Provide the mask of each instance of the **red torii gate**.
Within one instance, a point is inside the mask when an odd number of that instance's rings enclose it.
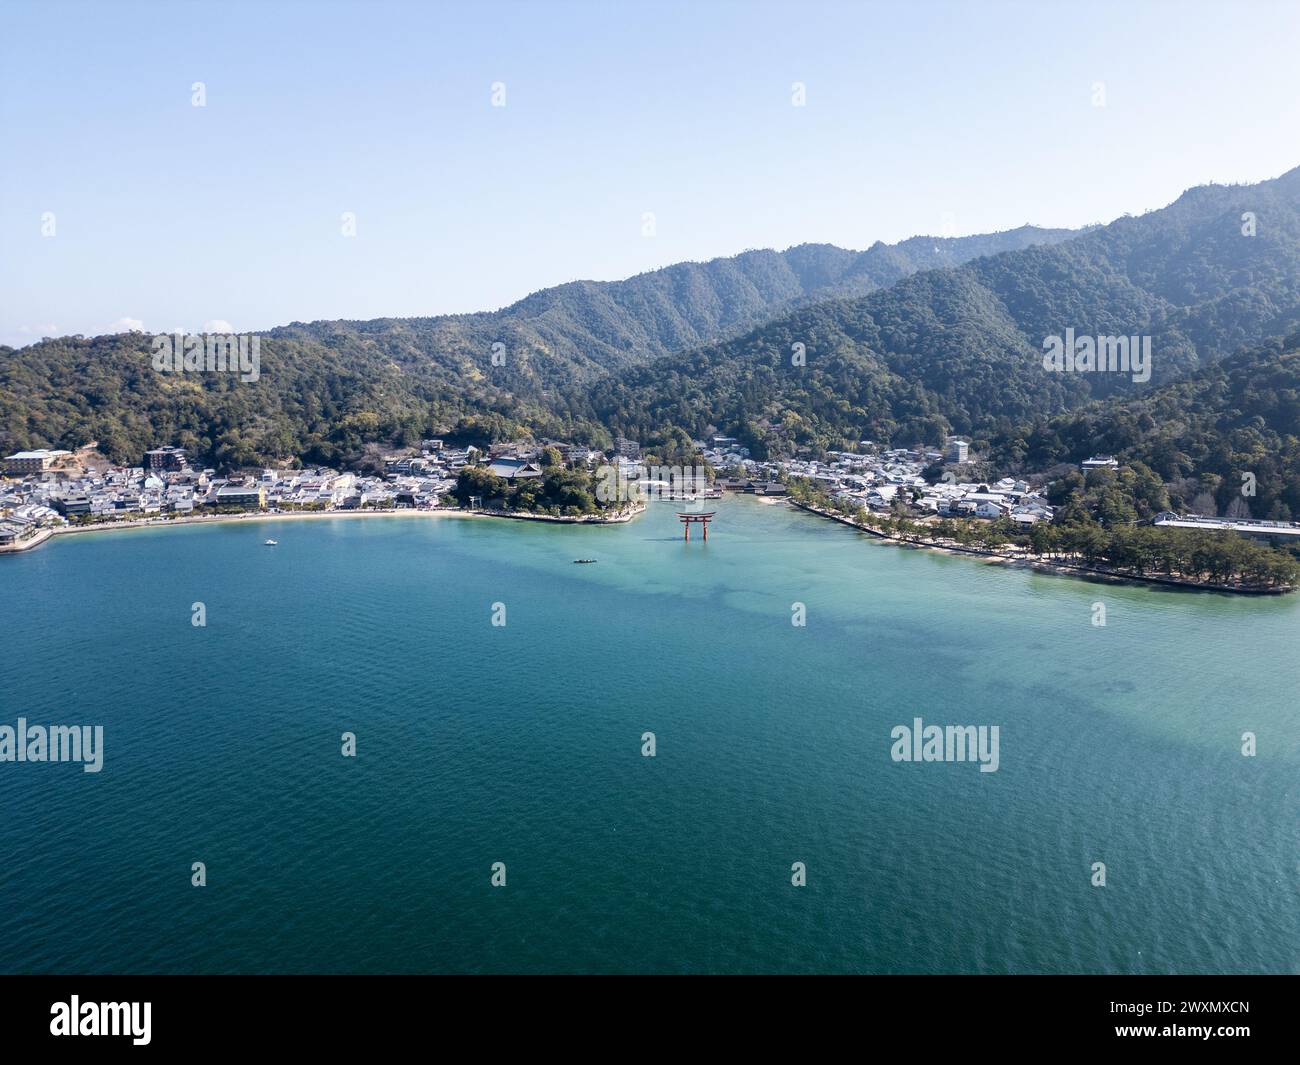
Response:
[[[677,516],[684,526],[684,541],[689,542],[689,531],[692,524],[701,524],[703,531],[703,540],[707,543],[707,533],[709,521],[715,516],[716,512],[698,513],[686,513],[678,512]]]

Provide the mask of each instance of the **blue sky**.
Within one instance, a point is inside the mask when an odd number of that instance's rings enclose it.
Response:
[[[677,261],[815,241],[859,248],[924,232],[966,234],[1033,224],[1075,226],[1163,206],[1192,184],[1272,178],[1300,163],[1300,4],[1284,3],[867,3],[423,3],[83,3],[7,0],[0,17],[0,343],[23,345],[44,335],[105,333],[133,322],[152,332],[224,322],[244,332],[297,320],[423,315],[498,308],[540,288],[579,278],[616,279]],[[191,106],[193,82],[205,83],[206,107]],[[356,215],[356,237],[340,234],[344,211]],[[806,85],[806,106],[791,105],[793,82]],[[506,107],[491,106],[495,82],[504,83]],[[1105,106],[1093,106],[1097,82],[1104,83]],[[53,213],[54,236],[42,235],[45,214]]]

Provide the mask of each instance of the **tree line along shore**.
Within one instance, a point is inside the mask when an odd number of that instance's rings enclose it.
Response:
[[[809,480],[795,478],[788,481],[788,497],[794,505],[853,526],[878,537],[902,544],[980,555],[1062,573],[1253,594],[1282,594],[1294,591],[1300,578],[1300,564],[1290,555],[1233,533],[1129,524],[1107,527],[1091,521],[1062,524],[1037,523],[1025,531],[1004,520],[988,522],[954,519],[918,520],[902,515],[874,513],[861,506],[853,507],[833,498]]]

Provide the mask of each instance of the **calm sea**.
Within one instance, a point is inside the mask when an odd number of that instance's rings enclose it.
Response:
[[[878,544],[845,527],[754,499],[722,500],[709,542],[683,544],[670,503],[618,528],[565,528],[518,522],[400,517],[200,526],[67,537],[0,564],[0,723],[103,724],[106,761],[97,775],[73,765],[0,763],[0,971],[122,972],[1300,972],[1300,597],[1255,599],[1095,584]],[[890,730],[919,716],[927,724],[998,725],[1001,765],[892,762]],[[341,733],[356,734],[357,757],[341,757]],[[207,887],[190,886],[195,861],[206,863]],[[791,886],[793,863],[805,863],[807,886]],[[1105,863],[1106,887],[1091,886],[1093,863]],[[1244,732],[1256,735],[1257,756],[1242,756]],[[495,862],[506,864],[506,886],[490,884]],[[643,757],[643,733],[654,733],[656,756]]]

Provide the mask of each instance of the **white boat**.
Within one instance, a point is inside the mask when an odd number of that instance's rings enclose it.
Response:
[[[265,546],[276,546],[278,542],[273,539],[267,539],[265,542]]]

